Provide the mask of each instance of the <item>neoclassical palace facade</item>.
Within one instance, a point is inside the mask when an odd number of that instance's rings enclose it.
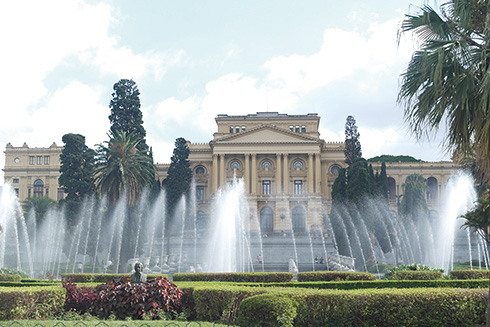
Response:
[[[217,129],[209,143],[189,143],[191,168],[194,174],[198,212],[202,215],[210,215],[212,200],[216,192],[232,182],[234,178],[243,178],[246,192],[252,213],[260,217],[262,230],[273,232],[291,229],[291,220],[284,217],[302,217],[306,219],[297,219],[294,228],[301,229],[306,224],[310,226],[321,222],[321,215],[330,210],[332,185],[340,168],[344,166],[344,142],[329,142],[320,138],[319,128],[320,118],[315,112],[302,115],[291,115],[274,112],[259,112],[242,116],[217,115],[216,119]],[[5,150],[4,178],[6,183],[10,183],[22,201],[29,197],[46,195],[55,200],[63,198],[64,194],[58,183],[60,163],[59,158],[62,148],[53,143],[49,148],[29,148],[26,143],[20,147],[15,147],[8,143]],[[387,163],[387,174],[389,178],[389,188],[392,207],[396,210],[396,204],[403,192],[403,187],[406,177],[414,173],[421,174],[427,181],[427,198],[432,214],[436,215],[442,204],[441,199],[449,179],[458,169],[457,165],[451,162],[428,162],[406,163]],[[162,182],[167,177],[168,164],[157,164],[158,179]],[[372,166],[377,171],[380,167],[380,163],[376,163]]]

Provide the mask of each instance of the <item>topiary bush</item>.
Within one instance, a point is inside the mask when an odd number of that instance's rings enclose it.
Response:
[[[292,327],[296,313],[296,308],[291,299],[283,295],[273,294],[262,294],[246,298],[239,304],[238,323],[239,326],[249,326],[267,324],[267,326],[288,327]]]
[[[21,276],[16,274],[0,274],[0,281],[17,282],[21,282]]]
[[[451,279],[489,279],[490,277],[490,270],[454,270],[450,272],[450,275]]]
[[[389,272],[385,273],[384,279],[393,280],[432,280],[441,279],[443,274],[444,270],[414,263],[410,265],[401,265],[397,267],[391,267]]]
[[[298,282],[315,281],[342,281],[365,280],[376,280],[376,276],[370,273],[358,272],[332,271],[318,271],[316,272],[302,272],[297,274],[297,278]]]
[[[293,273],[279,272],[255,272],[251,273],[177,273],[173,275],[173,281],[210,281],[233,282],[255,282],[259,283],[282,282],[287,282],[292,281],[293,277]]]
[[[29,277],[27,273],[21,270],[19,270],[3,267],[5,268],[0,268],[0,274],[11,275],[17,275],[21,276],[22,279],[28,278]]]
[[[105,273],[65,273],[61,275],[63,279],[69,280],[68,279],[72,278],[74,283],[104,283],[118,279],[125,280],[130,280],[130,274],[128,273],[113,274]],[[154,278],[163,277],[168,279],[168,274],[147,274],[147,280],[156,279]]]
[[[91,309],[96,298],[97,294],[93,288],[81,287],[77,287],[72,278],[67,280],[63,279],[62,284],[66,291],[64,309],[67,311],[73,311],[77,313],[82,314],[87,312]]]

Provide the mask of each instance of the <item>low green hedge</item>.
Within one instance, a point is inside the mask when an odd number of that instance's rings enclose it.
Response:
[[[489,279],[490,277],[490,270],[454,270],[450,272],[450,275],[451,279]]]
[[[393,276],[393,279],[398,280],[433,280],[442,279],[443,273],[439,271],[414,271],[407,270],[403,271],[396,271]]]
[[[317,282],[299,282],[281,283],[245,284],[243,286],[281,287],[302,288],[327,289],[352,290],[359,289],[372,289],[395,288],[488,288],[489,284],[489,280],[446,280],[442,279],[440,280],[387,280],[365,281]]]
[[[268,326],[283,327],[292,327],[297,314],[296,310],[296,306],[290,298],[276,294],[262,294],[246,298],[240,303],[237,321],[239,326],[249,327],[248,326],[258,325],[263,322],[266,322]]]
[[[222,320],[232,324],[249,325],[261,320],[266,324],[274,326],[283,321],[287,327],[293,317],[295,326],[455,326],[476,326],[485,324],[486,299],[489,290],[481,289],[426,288],[422,289],[377,289],[344,291],[339,290],[290,289],[282,288],[246,287],[232,286],[221,287],[217,285],[196,287],[186,293],[192,297],[197,320],[206,321]],[[296,315],[289,304],[288,299],[295,309]],[[257,296],[261,294],[267,294],[267,296]],[[273,305],[277,302],[277,308]]]
[[[360,272],[331,271],[317,271],[315,272],[301,272],[297,274],[297,279],[299,282],[314,281],[338,281],[361,280],[376,280],[376,276],[370,273]]]
[[[60,286],[50,286],[48,287],[33,287],[25,288],[0,287],[0,320],[36,319],[45,319],[50,317],[63,311],[63,307],[65,300],[65,289]]]
[[[130,273],[113,274],[105,273],[66,273],[61,275],[62,279],[66,279],[73,278],[73,282],[78,283],[105,283],[117,279],[130,279]],[[168,274],[147,274],[147,280],[154,279],[158,277],[164,277],[168,279]]]
[[[22,278],[20,275],[14,274],[0,274],[0,281],[18,282],[20,282]]]
[[[0,281],[0,287],[32,287],[51,286],[55,285],[57,284],[55,283],[51,282],[45,282],[41,281],[35,282],[27,282],[27,283],[23,281],[19,282],[14,282]],[[60,282],[57,283],[58,285],[62,286]]]
[[[210,281],[233,282],[256,282],[260,283],[279,282],[287,282],[292,281],[293,277],[293,273],[279,272],[255,272],[251,273],[177,273],[173,275],[173,281]]]

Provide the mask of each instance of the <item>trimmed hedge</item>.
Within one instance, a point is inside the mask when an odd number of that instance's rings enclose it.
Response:
[[[63,311],[63,307],[65,300],[65,289],[60,286],[51,286],[47,287],[13,288],[0,288],[0,320],[39,319],[45,319],[50,317]]]
[[[490,270],[454,270],[450,272],[450,275],[452,279],[488,279],[490,278]]]
[[[197,320],[214,321],[221,320],[232,324],[260,320],[272,326],[276,325],[279,317],[283,315],[289,320],[293,314],[287,303],[279,303],[275,314],[267,315],[265,311],[272,310],[270,306],[274,304],[273,298],[289,299],[295,308],[294,326],[440,326],[471,326],[484,325],[488,290],[484,289],[439,289],[435,288],[413,289],[378,289],[345,291],[339,290],[292,289],[278,288],[247,288],[235,286],[228,286],[224,288],[199,286],[186,294],[193,296]],[[259,297],[258,294],[267,294],[272,296]],[[261,306],[265,306],[262,312],[257,312]],[[246,304],[240,305],[246,299]]]
[[[366,280],[376,280],[376,276],[370,273],[360,272],[331,271],[318,271],[316,272],[301,272],[297,274],[297,278],[298,282],[315,281],[333,281]]]
[[[69,280],[67,279],[72,278],[74,283],[104,283],[118,279],[130,279],[130,273],[113,274],[103,273],[93,273],[95,274],[89,273],[66,273],[61,275],[62,279]],[[147,274],[147,281],[154,279],[158,277],[164,277],[168,280],[168,274]]]
[[[260,324],[258,323],[265,322],[268,326],[283,327],[293,327],[294,318],[297,316],[296,307],[290,298],[276,294],[262,294],[243,299],[239,306],[238,325],[246,327]]]
[[[489,284],[489,280],[442,280],[387,280],[365,281],[353,281],[331,282],[301,282],[279,283],[270,283],[243,285],[246,286],[280,287],[303,288],[326,289],[352,290],[359,289],[373,289],[396,288],[488,288]]]
[[[393,276],[393,279],[398,280],[433,280],[442,279],[443,273],[438,271],[417,271],[406,270],[402,271],[396,271]]]
[[[22,278],[20,275],[14,274],[0,274],[0,281],[16,282],[20,282]]]
[[[282,282],[287,282],[292,281],[293,277],[293,273],[279,272],[255,272],[251,273],[177,273],[173,275],[173,281],[209,281],[232,282],[254,282],[259,283]]]

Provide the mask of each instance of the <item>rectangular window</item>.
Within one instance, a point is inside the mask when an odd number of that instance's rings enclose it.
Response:
[[[300,131],[300,127],[298,126],[295,127],[295,132],[299,133]]]
[[[64,192],[63,188],[58,188],[57,195],[57,199],[58,201],[64,199]]]
[[[31,189],[28,189],[28,196],[30,199],[31,195]]]
[[[12,183],[14,184],[18,184],[19,182],[19,178],[13,178]]]
[[[263,195],[270,195],[271,193],[271,181],[269,180],[264,180],[263,182],[262,180]]]
[[[29,159],[29,163],[30,165],[34,165],[35,163],[35,156],[30,156]]]
[[[45,165],[49,165],[50,163],[50,157],[48,156],[44,156],[44,163]]]
[[[15,188],[14,190],[18,198],[19,194],[19,188]]]
[[[291,125],[290,124],[289,128],[292,133],[294,131],[294,127]]]
[[[229,127],[229,132],[232,133],[234,132],[234,127],[232,126]]]
[[[297,195],[301,195],[302,193],[302,181],[300,180],[295,180],[294,183],[294,194]]]
[[[242,126],[242,131],[243,133],[246,129],[246,126]]]
[[[42,165],[42,156],[37,156],[37,163],[38,165]]]
[[[240,131],[240,127],[238,126],[236,126],[236,133],[239,133]]]
[[[302,126],[301,128],[301,132],[304,133],[306,132],[306,126]]]
[[[196,200],[199,201],[203,201],[204,199],[204,186],[202,186],[198,185],[197,187],[196,185]]]

